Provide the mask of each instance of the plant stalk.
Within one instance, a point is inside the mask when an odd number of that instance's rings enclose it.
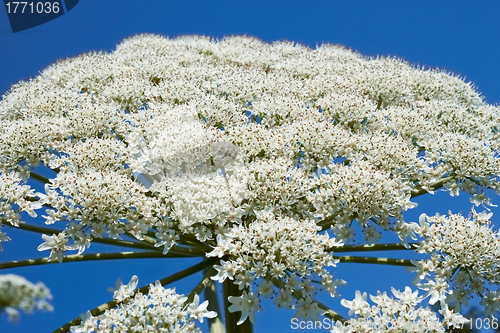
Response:
[[[398,266],[414,267],[410,260],[406,259],[394,259],[390,258],[372,257],[345,256],[332,256],[336,259],[338,259],[342,262],[360,263],[377,264],[393,265]]]
[[[159,258],[173,258],[188,257],[185,256],[167,253],[166,256],[158,252],[120,252],[118,253],[102,253],[79,255],[68,255],[63,257],[62,263],[80,261],[102,260],[121,259],[136,259]],[[0,269],[41,265],[59,263],[58,261],[49,261],[48,258],[40,258],[38,259],[31,259],[19,261],[15,261],[0,263]]]

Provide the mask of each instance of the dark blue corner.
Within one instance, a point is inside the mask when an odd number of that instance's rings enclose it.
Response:
[[[66,10],[66,12],[68,12],[72,9],[78,4],[79,0],[65,0]]]
[[[29,29],[45,23],[64,15],[65,11],[61,0],[41,1],[26,1],[20,2],[16,1],[4,0],[4,4],[11,27],[14,33]],[[71,10],[78,4],[79,0],[66,0],[65,2],[67,11]]]

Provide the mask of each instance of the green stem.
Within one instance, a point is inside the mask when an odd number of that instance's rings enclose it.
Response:
[[[210,282],[211,280],[211,276],[213,276],[216,274],[216,270],[212,267],[212,268],[206,271],[202,280],[195,286],[187,297],[188,298],[187,303],[191,303],[193,301],[194,297],[196,294],[200,295],[200,294],[207,286]]]
[[[185,254],[191,256],[198,256],[205,257],[206,251],[200,249],[195,247],[187,246],[183,246],[173,245],[169,250],[169,252],[180,254]],[[156,240],[152,237],[145,235],[141,235],[143,236],[143,240],[142,241],[153,246],[153,248],[156,243]],[[132,238],[137,239],[136,237],[135,237],[131,234],[127,232],[126,234]],[[154,248],[157,249],[157,247]],[[185,244],[180,244],[183,245]]]
[[[379,258],[381,257],[369,257],[347,256],[332,256],[336,259],[338,259],[342,262],[364,263],[373,264],[382,264],[389,265],[402,266],[415,267],[411,262],[411,260],[405,259]]]
[[[109,245],[141,249],[150,250],[158,252],[164,251],[159,247],[155,247],[148,243],[120,240],[101,238],[94,238],[92,242],[100,243]],[[201,250],[185,247],[178,246],[174,245],[169,251],[168,253],[172,255],[172,257],[190,256],[191,257],[205,257],[206,252]],[[63,231],[55,229],[50,228],[31,225],[24,223],[20,223],[17,228],[24,230],[45,234],[58,234]]]
[[[135,259],[158,258],[174,258],[187,257],[185,256],[181,256],[168,253],[164,256],[162,253],[154,252],[122,252],[118,253],[103,253],[79,255],[68,255],[63,257],[63,263],[69,262],[82,261],[100,260],[121,259]],[[48,258],[40,258],[38,259],[31,259],[19,261],[15,261],[0,263],[0,269],[40,265],[58,263],[58,261],[49,261]]]
[[[193,235],[185,234],[181,234],[180,237],[180,241],[184,244],[192,246],[200,249],[204,249],[206,253],[212,251],[212,248],[208,245],[209,241],[207,239],[207,241],[203,243],[197,240]],[[214,247],[216,244],[215,242]]]
[[[182,271],[176,273],[168,277],[159,280],[162,285],[164,286],[179,280],[196,273],[216,264],[220,260],[217,258],[210,258],[212,259],[205,260]],[[102,314],[107,310],[116,307],[117,304],[115,300],[112,300],[99,306],[90,311],[93,316],[98,316]],[[59,333],[68,332],[71,326],[80,325],[81,321],[81,317],[78,317],[58,328],[51,333]],[[145,285],[136,291],[145,294],[149,291],[149,285]]]
[[[162,249],[143,243],[129,241],[119,240],[100,238],[95,238],[91,242],[101,243],[109,245],[120,246],[125,247],[136,248],[140,249],[153,250],[158,252],[162,252]],[[55,229],[44,227],[36,226],[25,223],[21,223],[16,227],[23,230],[25,230],[45,234],[58,234],[63,231]]]
[[[331,309],[327,306],[320,302],[316,300],[314,300],[317,304],[319,308],[325,311],[326,311],[325,316],[336,321],[346,322],[346,319],[340,315],[336,312]]]
[[[337,253],[340,252],[352,252],[373,251],[377,251],[400,250],[408,250],[416,248],[418,243],[409,243],[410,247],[411,248],[407,248],[403,245],[399,243],[393,243],[389,244],[384,244],[358,245],[354,245],[338,246],[329,248],[328,251],[332,251]]]
[[[181,246],[177,245],[173,245],[168,251],[171,252],[181,254],[185,254],[189,256],[196,256],[205,257],[207,248],[199,242],[196,244],[185,244],[181,242],[180,244]],[[152,245],[156,245],[156,241],[152,236],[143,235],[144,241]],[[132,237],[134,236],[128,233],[126,234]],[[212,250],[209,247],[208,250]]]
[[[225,333],[225,327],[222,321],[222,313],[218,297],[217,290],[217,285],[214,280],[210,280],[208,284],[204,290],[205,299],[209,301],[207,311],[215,311],[218,315],[213,318],[207,318],[209,328],[209,332],[214,333]]]
[[[50,183],[50,180],[47,178],[36,173],[32,171],[30,171],[30,178],[36,179],[37,180],[41,182],[46,184]]]
[[[41,200],[39,198],[31,197],[25,197],[25,200],[32,202],[37,202]],[[43,207],[50,209],[54,209],[55,208],[47,204],[43,204]]]
[[[440,188],[444,186],[444,184],[455,178],[455,176],[448,176],[437,181],[430,186],[431,191],[432,190],[435,190]],[[411,199],[412,198],[428,193],[428,191],[422,188],[419,188],[414,191],[412,191],[411,195]]]
[[[336,215],[333,215],[328,217],[323,220],[320,221],[316,224],[322,228],[321,231],[325,231],[325,230],[329,229],[335,219]],[[354,214],[351,219],[352,220],[356,218],[358,214]]]
[[[169,254],[171,252],[178,254],[183,254],[186,256],[196,257],[195,256],[201,257],[205,257],[206,255],[206,251],[194,248],[179,246],[175,245],[169,250]]]
[[[156,242],[153,238],[146,235],[142,235],[142,241],[149,244],[153,246],[157,243]],[[138,239],[130,233],[128,232],[126,232],[126,236],[127,235],[134,239]]]

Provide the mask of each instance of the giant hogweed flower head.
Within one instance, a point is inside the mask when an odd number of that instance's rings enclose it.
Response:
[[[160,237],[174,237],[183,232],[216,236],[216,230],[202,225],[219,214],[239,215],[238,208],[263,210],[270,204],[287,209],[286,214],[323,219],[341,237],[349,240],[350,221],[357,218],[370,242],[379,240],[378,226],[400,232],[407,229],[389,219],[402,219],[401,212],[414,206],[408,199],[416,185],[431,191],[430,184],[443,177],[453,176],[461,190],[478,191],[479,187],[466,185],[469,180],[481,180],[482,187],[495,187],[498,166],[494,151],[498,145],[496,108],[485,104],[471,86],[458,78],[436,70],[423,71],[398,60],[389,58],[368,59],[337,46],[325,45],[314,50],[283,42],[270,45],[251,38],[229,37],[218,42],[194,36],[171,40],[153,35],[141,35],[126,40],[111,54],[94,53],[63,61],[46,69],[38,78],[13,86],[0,103],[0,112],[5,130],[0,143],[3,170],[22,172],[19,162],[24,161],[23,168],[36,166],[39,161],[61,172],[46,191],[53,194],[40,201],[57,208],[47,221],[75,221],[81,225],[77,232],[66,232],[66,237],[85,244],[105,234],[115,238],[128,231],[140,239],[149,228],[161,228]],[[219,210],[202,209],[202,219],[188,217],[180,230],[167,224],[163,218],[182,216],[189,204],[185,199],[153,196],[131,173],[155,176],[167,189],[172,179],[193,173],[202,178],[212,177],[204,168],[208,166],[218,169],[225,159],[209,148],[218,143],[227,143],[239,151],[238,163],[251,175],[239,177],[242,186],[251,190],[240,194],[241,201],[221,205]],[[268,164],[276,158],[286,162],[264,173]],[[470,153],[479,149],[481,159]],[[474,199],[488,201],[483,195]],[[102,212],[112,210],[109,216]]]
[[[35,310],[52,311],[53,307],[50,303],[52,296],[48,288],[43,283],[39,282],[35,284],[18,275],[10,274],[3,275],[0,275],[0,313],[4,311],[8,314],[8,321],[19,321],[19,310],[29,313],[31,313]]]
[[[30,81],[16,84],[0,100],[0,222],[17,225],[21,211],[31,213],[46,205],[45,223],[66,226],[57,236],[45,236],[39,250],[51,250],[50,259],[61,260],[66,250],[84,252],[95,239],[131,237],[163,249],[164,255],[187,246],[191,251],[220,258],[216,281],[233,281],[249,295],[269,296],[274,293],[279,306],[296,309],[299,316],[315,316],[321,312],[311,303],[313,279],[319,286],[334,295],[342,280],[335,280],[327,268],[336,264],[331,252],[334,246],[358,240],[355,230],[361,230],[366,243],[377,243],[385,231],[396,233],[406,246],[417,230],[417,224],[404,221],[403,212],[416,206],[410,198],[442,186],[453,195],[470,192],[474,204],[490,205],[485,189],[500,190],[498,149],[500,145],[499,108],[486,104],[472,85],[444,71],[419,69],[397,58],[368,58],[335,45],[323,45],[313,50],[290,42],[264,43],[251,37],[229,37],[219,40],[196,36],[172,39],[151,35],[138,35],[125,40],[111,53],[91,53],[58,62]],[[58,172],[46,183],[44,193],[33,193],[26,181],[32,171],[41,164]],[[438,298],[448,295],[445,276],[440,278]],[[435,301],[436,288],[425,286],[431,294]],[[0,241],[8,240],[6,233],[0,233]],[[252,320],[252,312],[241,312]],[[484,279],[486,270],[477,273]]]

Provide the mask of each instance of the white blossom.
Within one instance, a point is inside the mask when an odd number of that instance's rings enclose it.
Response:
[[[416,247],[409,240],[418,241],[417,249],[426,258],[415,262],[416,282],[433,304],[439,300],[457,311],[474,294],[480,295],[489,315],[498,310],[488,284],[498,284],[499,235],[490,228],[490,214],[472,212],[472,220],[456,214],[421,218],[419,224],[405,221],[404,212],[416,207],[413,197],[442,188],[453,196],[468,192],[474,205],[493,206],[488,189],[500,193],[500,146],[499,107],[487,104],[472,84],[441,70],[417,68],[400,59],[386,57],[368,58],[339,46],[323,45],[314,49],[288,42],[265,43],[254,38],[233,36],[218,40],[197,36],[186,36],[173,39],[147,34],[124,39],[113,52],[90,53],[57,62],[29,81],[16,83],[0,100],[0,225],[21,226],[21,216],[35,217],[38,209],[44,208],[43,220],[62,232],[44,236],[39,251],[50,250],[49,260],[62,261],[66,251],[84,252],[97,239],[130,240],[165,255],[185,252],[216,259],[214,281],[236,284],[243,294],[232,298],[231,310],[243,312],[240,323],[260,310],[259,297],[274,297],[278,306],[296,310],[303,318],[319,316],[314,294],[321,289],[336,297],[344,279],[333,279],[338,249],[361,240],[371,245],[382,241],[387,234],[394,233],[408,250]],[[428,309],[414,309],[421,297],[407,290],[394,292],[398,302],[381,295],[375,309],[367,306],[366,294],[356,294],[355,301],[343,301],[351,313],[398,321],[400,317],[378,316],[376,312],[408,305],[405,325],[418,332],[426,320],[430,330],[440,331],[442,326]],[[98,328],[96,319],[87,315],[81,330],[124,331],[139,324],[132,319],[153,298],[134,292],[136,281],[120,287],[115,296],[121,305],[100,317]],[[189,316],[202,320],[211,315],[197,297],[190,313],[176,303],[168,310],[183,320],[161,329],[190,329]],[[42,193],[35,193],[30,184],[34,178],[46,183]],[[447,321],[460,322],[452,310],[442,309]],[[36,175],[44,168],[51,168],[49,180]],[[157,306],[161,311],[174,296],[166,296]],[[2,228],[0,242],[10,240]],[[153,326],[153,317],[144,320]]]
[[[67,240],[64,233],[58,233],[60,234],[50,236],[46,235],[42,235],[42,237],[45,242],[38,246],[38,251],[51,250],[49,260],[57,259],[61,263],[63,259],[64,252],[67,248]]]
[[[239,311],[241,312],[241,316],[237,324],[239,325],[243,323],[247,318],[253,323],[255,323],[255,311],[261,311],[261,307],[257,295],[243,291],[242,295],[238,297],[233,296],[229,296],[228,299],[232,304],[228,309],[230,313]]]
[[[35,310],[49,311],[53,311],[53,307],[49,301],[53,298],[49,290],[43,283],[39,282],[35,284],[18,275],[10,274],[0,275],[0,312],[5,311],[8,315],[8,320],[15,322],[19,320],[19,309],[27,313],[31,313]]]
[[[360,291],[356,291],[356,296],[354,300],[352,301],[342,300],[341,303],[344,307],[350,308],[349,315],[357,314],[358,315],[363,315],[368,308],[369,310],[369,305],[367,301],[367,294],[365,293],[361,294]]]
[[[418,245],[418,252],[430,254],[432,258],[415,262],[417,275],[413,281],[425,281],[418,284],[420,288],[427,291],[427,295],[431,295],[430,304],[434,304],[438,299],[454,305],[455,309],[460,310],[461,306],[468,303],[468,299],[472,298],[475,293],[482,297],[488,311],[496,311],[496,307],[486,306],[488,296],[482,295],[486,283],[495,284],[500,283],[497,272],[500,265],[500,239],[498,233],[492,229],[490,220],[493,213],[478,213],[473,209],[469,217],[465,217],[460,214],[436,215],[432,217],[421,215],[418,227],[415,231],[424,238]]]
[[[123,285],[123,284],[120,279],[117,279],[116,283],[116,287],[114,291],[113,297],[117,302],[121,302],[133,295],[138,283],[138,278],[135,274],[131,279],[127,285]]]

